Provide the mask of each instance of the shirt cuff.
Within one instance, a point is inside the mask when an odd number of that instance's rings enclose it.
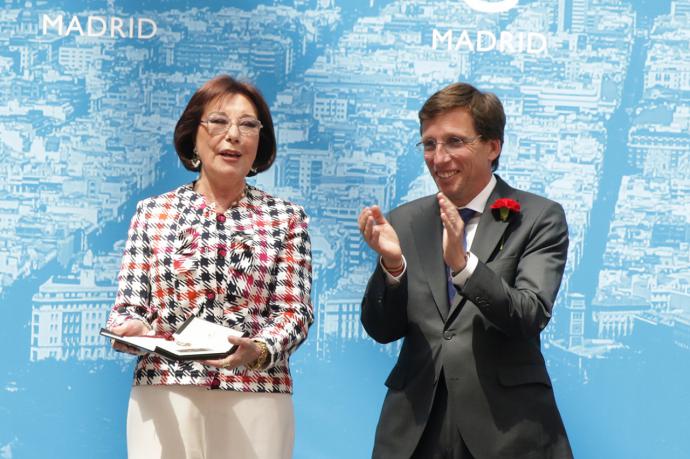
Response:
[[[452,278],[452,283],[460,288],[464,287],[466,283],[469,278],[474,272],[478,264],[478,257],[471,252],[468,252],[468,257],[466,265],[464,269],[463,269]]]
[[[402,256],[403,262],[403,267],[402,271],[398,276],[394,276],[390,274],[384,265],[381,256],[379,259],[379,263],[385,275],[386,286],[396,286],[400,284],[400,281],[406,270],[406,261],[404,255]]]

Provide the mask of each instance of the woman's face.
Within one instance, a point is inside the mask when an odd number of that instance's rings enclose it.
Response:
[[[197,153],[201,162],[201,176],[215,182],[225,183],[244,180],[249,172],[256,158],[259,143],[258,114],[254,104],[245,96],[241,94],[234,94],[220,97],[207,105],[201,118],[201,122],[197,131],[196,144]]]

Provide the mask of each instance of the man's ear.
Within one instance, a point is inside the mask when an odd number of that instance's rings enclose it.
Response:
[[[490,149],[488,159],[490,159],[492,162],[501,155],[502,148],[500,140],[496,139],[491,139],[487,142],[490,147]]]

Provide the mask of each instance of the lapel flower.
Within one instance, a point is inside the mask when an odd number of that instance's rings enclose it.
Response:
[[[511,212],[516,214],[520,212],[521,208],[519,203],[513,199],[505,198],[499,198],[490,206],[495,216],[497,215],[500,220],[504,222],[507,221],[511,213]]]

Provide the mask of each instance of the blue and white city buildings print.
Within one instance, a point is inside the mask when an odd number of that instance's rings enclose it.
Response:
[[[195,178],[181,167],[172,146],[172,128],[193,91],[205,80],[223,72],[255,82],[270,100],[280,148],[275,166],[252,181],[267,191],[304,205],[310,215],[314,257],[313,299],[317,316],[308,340],[293,358],[297,428],[295,458],[363,458],[369,456],[385,381],[400,345],[380,346],[367,338],[359,322],[360,299],[375,260],[357,233],[356,216],[362,207],[376,202],[385,209],[435,191],[420,154],[413,148],[418,139],[417,111],[427,97],[450,82],[467,81],[498,94],[507,109],[508,124],[499,173],[512,184],[559,201],[567,211],[571,240],[567,269],[552,321],[544,333],[543,347],[576,458],[690,458],[690,51],[690,0],[310,0],[236,1],[4,0],[0,15],[0,340],[0,458],[120,458],[125,456],[125,417],[134,359],[114,352],[98,334],[114,299],[115,281],[128,223],[138,199],[169,190]]]

